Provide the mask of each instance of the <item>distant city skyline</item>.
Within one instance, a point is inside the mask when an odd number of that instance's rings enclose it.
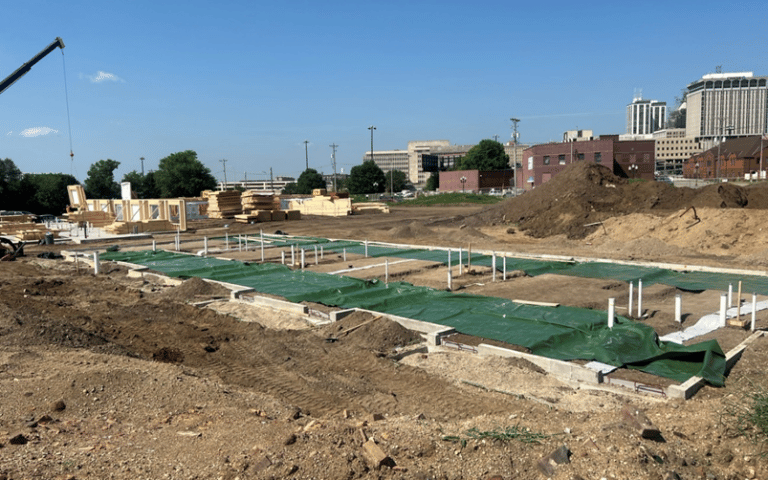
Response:
[[[627,107],[637,90],[674,108],[675,98],[691,83],[720,67],[723,72],[753,71],[756,76],[768,74],[764,46],[732,35],[691,36],[702,25],[739,23],[741,32],[761,31],[768,16],[760,2],[742,3],[738,8],[717,2],[647,2],[641,6],[602,1],[588,8],[564,1],[521,5],[498,1],[429,3],[396,1],[376,5],[344,1],[267,3],[238,1],[208,2],[101,2],[74,0],[65,4],[45,0],[31,4],[18,3],[3,8],[7,23],[0,37],[0,78],[4,78],[59,36],[66,44],[63,54],[55,50],[0,96],[0,158],[11,158],[23,172],[69,172],[83,182],[92,163],[108,158],[121,162],[115,180],[132,171],[154,170],[162,157],[192,149],[218,179],[228,178],[268,178],[271,167],[274,175],[298,177],[306,164],[325,174],[332,173],[330,145],[336,145],[337,171],[349,171],[371,147],[369,125],[376,125],[375,150],[407,149],[408,141],[446,139],[463,146],[496,136],[504,144],[512,138],[511,117],[518,118],[519,141],[528,145],[560,140],[566,130],[589,129],[599,135],[624,133]],[[632,26],[658,43],[629,41]]]

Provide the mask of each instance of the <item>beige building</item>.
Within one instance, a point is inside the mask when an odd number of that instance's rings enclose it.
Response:
[[[653,137],[655,145],[656,173],[662,175],[681,175],[683,171],[683,165],[685,161],[702,151],[701,143],[694,137],[687,137],[685,128],[672,128],[657,131],[653,133]]]
[[[447,140],[428,140],[426,141],[409,141],[407,150],[373,151],[373,161],[386,173],[392,170],[399,170],[404,172],[408,181],[414,185],[423,186],[432,172],[424,170],[424,162],[432,161],[444,165],[452,167],[458,159],[464,155],[474,145],[453,145]],[[372,159],[369,151],[362,156],[364,161]]]

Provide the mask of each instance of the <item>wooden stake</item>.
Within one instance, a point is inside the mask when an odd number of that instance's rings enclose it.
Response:
[[[741,305],[742,285],[742,281],[738,282],[737,304],[737,315],[735,319],[740,320]]]

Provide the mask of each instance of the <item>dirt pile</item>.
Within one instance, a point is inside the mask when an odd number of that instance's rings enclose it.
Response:
[[[635,213],[662,215],[692,206],[699,208],[768,208],[768,186],[763,185],[746,187],[725,183],[698,188],[675,187],[666,183],[645,181],[631,182],[615,175],[606,167],[593,163],[579,162],[569,166],[548,182],[527,193],[484,210],[466,221],[474,227],[502,223],[514,223],[531,236],[539,238],[563,234],[572,239],[580,239],[597,230],[599,223],[609,218]]]

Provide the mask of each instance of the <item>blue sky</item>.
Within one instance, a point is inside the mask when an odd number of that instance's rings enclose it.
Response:
[[[227,179],[266,178],[271,167],[274,175],[298,176],[305,168],[305,139],[311,168],[332,174],[330,144],[337,144],[337,170],[348,172],[370,147],[369,125],[375,125],[374,150],[406,149],[409,140],[447,139],[456,144],[473,144],[497,134],[504,143],[511,138],[511,117],[519,118],[520,142],[533,144],[562,139],[563,131],[580,127],[600,134],[625,133],[625,108],[639,88],[645,98],[667,101],[669,108],[686,85],[721,66],[723,71],[752,71],[757,75],[768,75],[768,43],[763,39],[768,11],[761,2],[666,1],[630,2],[398,1],[379,2],[341,1],[96,1],[59,1],[12,2],[3,6],[4,27],[0,32],[0,78],[4,78],[59,36],[65,41],[64,57],[57,49],[0,96],[0,158],[11,158],[24,173],[67,172],[83,181],[92,163],[107,158],[121,162],[115,180],[131,170],[156,169],[160,159],[174,152],[193,150],[218,179],[223,179],[225,158]]]

